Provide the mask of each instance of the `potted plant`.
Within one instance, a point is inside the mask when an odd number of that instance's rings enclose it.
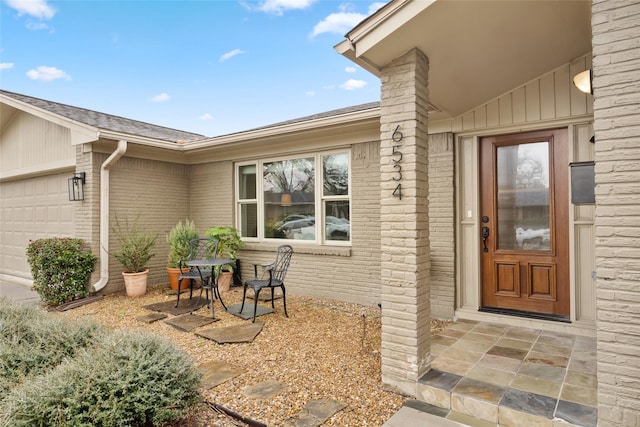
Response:
[[[123,276],[127,295],[131,297],[140,296],[146,294],[148,270],[146,266],[150,260],[155,254],[152,252],[157,240],[157,234],[148,231],[141,225],[138,216],[131,224],[127,219],[123,222],[116,217],[115,224],[112,228],[112,232],[114,233],[119,249],[110,253],[124,266]]]
[[[244,244],[237,229],[230,226],[216,226],[208,229],[206,232],[207,237],[214,239],[218,241],[218,247],[217,254],[218,258],[230,259],[234,261],[234,264],[223,266],[219,272],[218,283],[218,287],[220,291],[228,291],[230,287],[233,275],[233,271],[237,257],[237,251],[242,248]]]
[[[181,272],[179,265],[180,261],[186,258],[190,252],[190,244],[191,240],[199,238],[194,222],[185,219],[184,224],[181,220],[174,226],[166,236],[166,240],[170,247],[168,255],[166,271],[168,273],[171,289],[178,290],[178,278]]]

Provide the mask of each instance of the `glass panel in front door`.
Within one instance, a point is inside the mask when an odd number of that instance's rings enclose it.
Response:
[[[536,142],[530,143],[497,147],[497,181],[498,249],[509,250],[550,251],[550,196],[549,173],[549,142]]]

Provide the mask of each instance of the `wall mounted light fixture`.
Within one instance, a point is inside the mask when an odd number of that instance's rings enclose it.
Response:
[[[593,73],[591,68],[582,72],[573,77],[573,82],[574,84],[581,92],[593,94],[593,89],[592,85]]]
[[[68,183],[69,201],[84,201],[84,186],[86,178],[86,172],[80,172],[78,173],[74,173],[72,177],[68,179]]]

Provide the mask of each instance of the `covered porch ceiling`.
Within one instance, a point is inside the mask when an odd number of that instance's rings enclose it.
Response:
[[[438,111],[430,113],[433,120],[457,117],[539,76],[586,54],[591,51],[591,2],[587,0],[561,1],[499,1],[477,0],[460,1],[446,0],[393,0],[346,35],[346,39],[335,47],[339,53],[378,76],[383,67],[413,48],[418,48],[429,57],[429,101]]]

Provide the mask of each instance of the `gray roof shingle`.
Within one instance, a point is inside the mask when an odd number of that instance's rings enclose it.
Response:
[[[181,142],[198,140],[205,138],[204,135],[173,129],[117,116],[77,107],[15,93],[3,90],[0,90],[2,94],[17,100],[72,120],[100,129],[172,142]]]
[[[67,118],[99,129],[106,130],[178,143],[207,139],[204,135],[182,131],[122,117],[68,105],[2,90],[0,91],[4,95]],[[345,114],[377,108],[381,105],[379,101],[362,104],[333,110],[285,121],[254,128],[237,133],[260,130],[337,116]]]

